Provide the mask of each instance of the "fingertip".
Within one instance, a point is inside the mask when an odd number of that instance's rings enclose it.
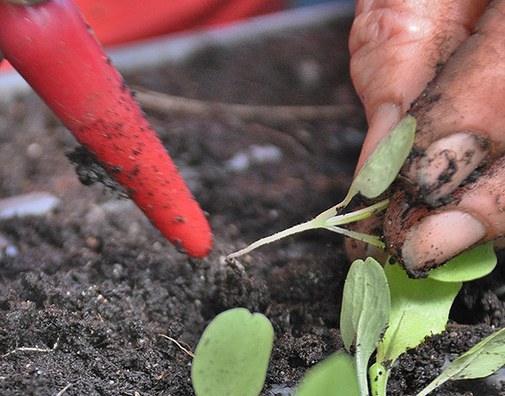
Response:
[[[357,164],[355,174],[360,170],[364,163],[378,145],[394,128],[402,118],[403,112],[399,105],[392,103],[385,103],[378,106],[370,118],[369,127]]]
[[[487,235],[487,227],[480,220],[469,213],[458,210],[448,210],[427,216],[418,224],[408,230],[401,252],[405,268],[410,271],[426,270],[444,263],[458,254],[481,241]]]
[[[390,205],[387,210],[384,225],[384,235],[387,248],[410,272],[423,271],[442,264],[474,245],[499,238],[505,235],[505,162],[505,156],[500,158],[481,172],[477,180],[457,189],[451,196],[451,201],[447,204],[434,210],[402,191],[396,192],[390,199]]]

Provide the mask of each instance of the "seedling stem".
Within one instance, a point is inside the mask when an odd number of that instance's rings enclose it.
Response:
[[[336,207],[333,207],[323,212],[311,220],[294,226],[258,240],[245,248],[231,254],[227,256],[227,259],[233,259],[248,253],[257,248],[295,234],[313,229],[318,229],[323,228],[358,240],[363,241],[380,248],[386,247],[379,237],[349,230],[345,229],[339,226],[366,219],[378,212],[386,209],[389,203],[388,198],[373,205],[345,214],[335,216]]]

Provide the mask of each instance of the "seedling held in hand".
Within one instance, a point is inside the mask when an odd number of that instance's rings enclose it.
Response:
[[[387,199],[369,207],[346,214],[339,214],[351,201],[356,195],[360,194],[369,199],[377,198],[387,189],[397,176],[413,145],[416,124],[414,116],[406,116],[385,139],[384,138],[368,159],[355,177],[346,196],[342,202],[323,212],[311,220],[259,240],[245,248],[228,256],[229,259],[244,255],[257,248],[294,234],[314,229],[323,228],[357,239],[382,248],[384,244],[379,237],[355,232],[343,228],[340,226],[365,219],[386,208],[388,204]]]

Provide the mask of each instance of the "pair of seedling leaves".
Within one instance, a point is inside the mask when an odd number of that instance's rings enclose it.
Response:
[[[373,396],[385,396],[388,376],[395,360],[408,349],[418,346],[426,337],[444,331],[450,308],[463,283],[489,274],[497,263],[491,242],[463,254],[429,273],[426,279],[410,279],[398,264],[382,266],[372,258],[354,261],[345,282],[341,318],[341,335],[347,351],[334,354],[315,366],[303,379],[297,391],[296,396],[322,396],[331,395],[362,396],[369,395],[368,377]],[[198,396],[230,395],[257,396],[263,387],[274,337],[273,328],[267,318],[260,314],[252,314],[240,307],[218,315],[207,327],[196,349],[192,369],[193,386]],[[233,258],[245,254],[258,247],[293,234],[315,228],[324,228],[382,247],[383,243],[378,237],[356,233],[340,226],[352,222],[362,220],[387,207],[388,199],[371,206],[348,214],[338,214],[359,193],[367,198],[376,198],[386,190],[396,177],[412,147],[415,129],[415,119],[407,115],[377,148],[356,176],[344,200],[311,220],[257,241],[248,247],[229,256]],[[424,396],[449,379],[478,378],[490,375],[505,363],[505,329],[487,338],[456,360],[418,396]],[[375,351],[376,361],[368,370],[370,358]]]

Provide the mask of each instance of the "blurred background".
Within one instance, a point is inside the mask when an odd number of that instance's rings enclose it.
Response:
[[[334,17],[352,17],[354,9],[354,1],[350,0],[184,0],[151,0],[147,1],[133,0],[74,0],[99,40],[105,47],[114,64],[123,72],[134,72],[168,61],[173,62],[179,61],[203,47],[210,45],[224,45],[235,43],[273,31],[290,30],[309,25],[316,25]],[[0,65],[0,103],[9,102],[13,98],[31,91],[29,87],[7,62],[3,61]]]
[[[284,10],[324,3],[339,2],[327,0],[188,0],[183,1],[175,0],[152,0],[148,1],[128,0],[75,0],[99,39],[105,45],[113,45],[165,34],[222,25],[241,20]]]

